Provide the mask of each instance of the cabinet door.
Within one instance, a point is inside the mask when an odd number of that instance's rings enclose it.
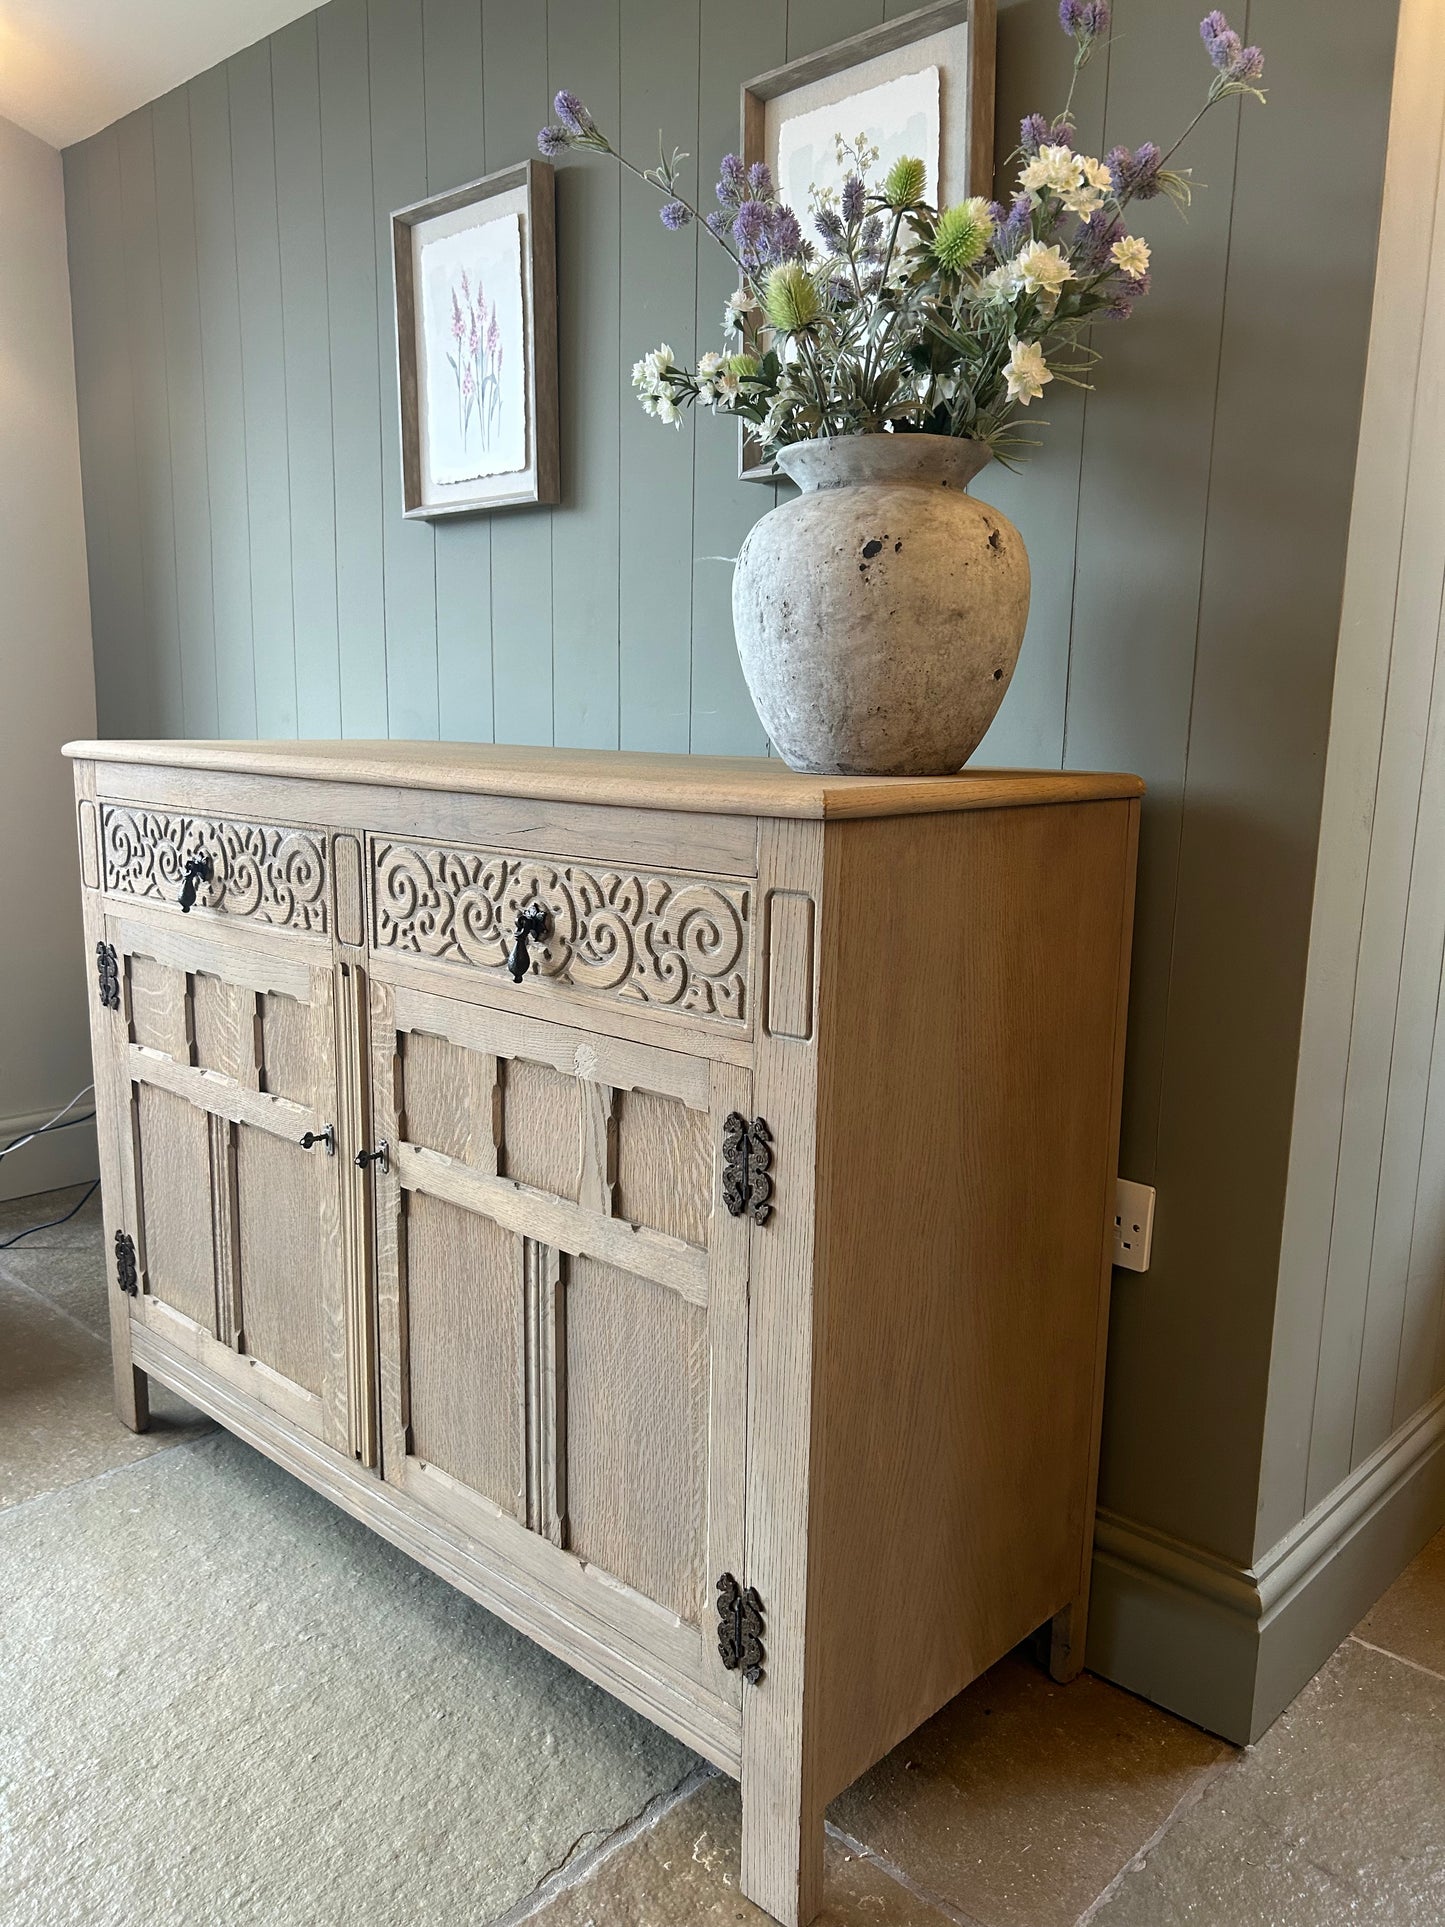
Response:
[[[714,1588],[723,1571],[742,1572],[747,1222],[728,1216],[719,1193],[720,1145],[726,1114],[747,1108],[749,1077],[736,1067],[392,986],[372,986],[373,1128],[388,1157],[377,1169],[378,1334],[384,1474],[501,1556],[583,1632],[644,1653],[653,1666],[735,1702],[738,1686],[717,1655]]]
[[[134,1242],[137,1272],[132,1318],[318,1438],[349,1452],[360,1449],[364,1412],[353,1412],[347,1384],[348,1289],[341,1230],[343,1163],[337,1154],[336,1026],[331,969],[214,938],[112,918],[106,931],[117,952],[120,1004],[108,1090],[121,1148],[123,1221]]]

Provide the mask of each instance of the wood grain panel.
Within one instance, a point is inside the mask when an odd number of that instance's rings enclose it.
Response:
[[[523,1401],[523,1324],[522,1241],[483,1216],[421,1193],[408,1193],[405,1200],[406,1308],[409,1367],[410,1454],[443,1470],[515,1517],[525,1517],[525,1483],[520,1448]]]
[[[236,1127],[236,1147],[241,1323],[244,1351],[317,1396],[322,1394],[325,1359],[322,1291],[336,1278],[340,1262],[335,1161],[243,1124]]]
[[[615,1214],[633,1224],[644,1224],[700,1247],[707,1243],[716,1156],[709,1115],[685,1107],[679,1100],[640,1089],[616,1094],[615,1107],[616,1157]]]
[[[497,1171],[497,1148],[494,1124],[495,1058],[463,1048],[439,1036],[415,1030],[401,1037],[401,1091],[398,1128],[407,1141],[455,1158],[481,1171]]]
[[[325,1057],[319,1026],[329,1022],[330,1013],[319,1011],[308,1004],[280,994],[268,993],[259,998],[261,1045],[262,1090],[308,1108],[331,1101],[318,1086]]]
[[[498,1168],[509,1179],[575,1201],[579,1194],[581,1155],[581,1111],[578,1081],[546,1065],[510,1057],[502,1067],[502,1122]]]
[[[567,1429],[568,1544],[573,1552],[695,1624],[706,1605],[707,1577],[704,1568],[706,1505],[707,1358],[705,1313],[671,1292],[585,1257],[566,1263]]]
[[[216,1318],[210,1144],[208,1116],[171,1094],[143,1084],[136,1087],[134,1096],[137,1178],[144,1232],[143,1258],[146,1290],[205,1330],[214,1334]]]
[[[158,1051],[182,1064],[190,1063],[190,1031],[188,1023],[186,977],[184,970],[159,962],[147,955],[135,954],[126,957],[126,977],[131,1039],[135,1044]]]
[[[191,979],[192,1023],[194,1034],[194,1062],[198,1068],[215,1071],[245,1086],[258,1089],[259,1045],[255,994],[247,988],[205,973],[194,973]]]

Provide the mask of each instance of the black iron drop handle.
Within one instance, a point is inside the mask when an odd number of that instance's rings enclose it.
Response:
[[[183,913],[189,913],[196,901],[200,882],[210,883],[213,879],[213,862],[210,854],[202,850],[196,850],[187,860],[184,867],[182,889],[179,901],[179,907]]]
[[[542,904],[532,903],[519,912],[513,930],[513,942],[506,959],[506,967],[514,982],[521,983],[531,966],[529,940],[539,941],[547,936],[550,926],[550,917]]]

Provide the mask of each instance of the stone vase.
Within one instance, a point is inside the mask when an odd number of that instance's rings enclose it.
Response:
[[[1008,688],[1030,607],[1030,571],[1023,539],[1006,517],[965,492],[990,455],[980,444],[941,435],[880,433],[805,442],[781,450],[778,464],[803,492],[764,515],[745,539],[736,567],[732,601],[738,652],[753,701],[774,745],[793,769],[812,773],[922,775],[957,771],[981,742]]]

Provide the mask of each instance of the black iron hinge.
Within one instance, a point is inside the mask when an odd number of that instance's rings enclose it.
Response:
[[[717,1580],[718,1648],[724,1670],[739,1671],[749,1684],[758,1685],[763,1680],[766,1655],[763,1641],[764,1618],[761,1598],[754,1587],[741,1588],[735,1576],[728,1571]]]
[[[116,1231],[114,1245],[116,1262],[117,1282],[120,1290],[127,1295],[137,1296],[139,1291],[136,1249],[132,1237],[124,1231]]]
[[[766,1121],[759,1116],[750,1122],[740,1113],[731,1111],[725,1119],[722,1139],[724,1203],[730,1215],[737,1217],[747,1214],[758,1224],[765,1223],[772,1210],[773,1183],[770,1175],[773,1139]]]
[[[119,970],[117,956],[114,945],[101,940],[96,946],[96,962],[100,1001],[103,1008],[118,1010],[120,1006]]]

